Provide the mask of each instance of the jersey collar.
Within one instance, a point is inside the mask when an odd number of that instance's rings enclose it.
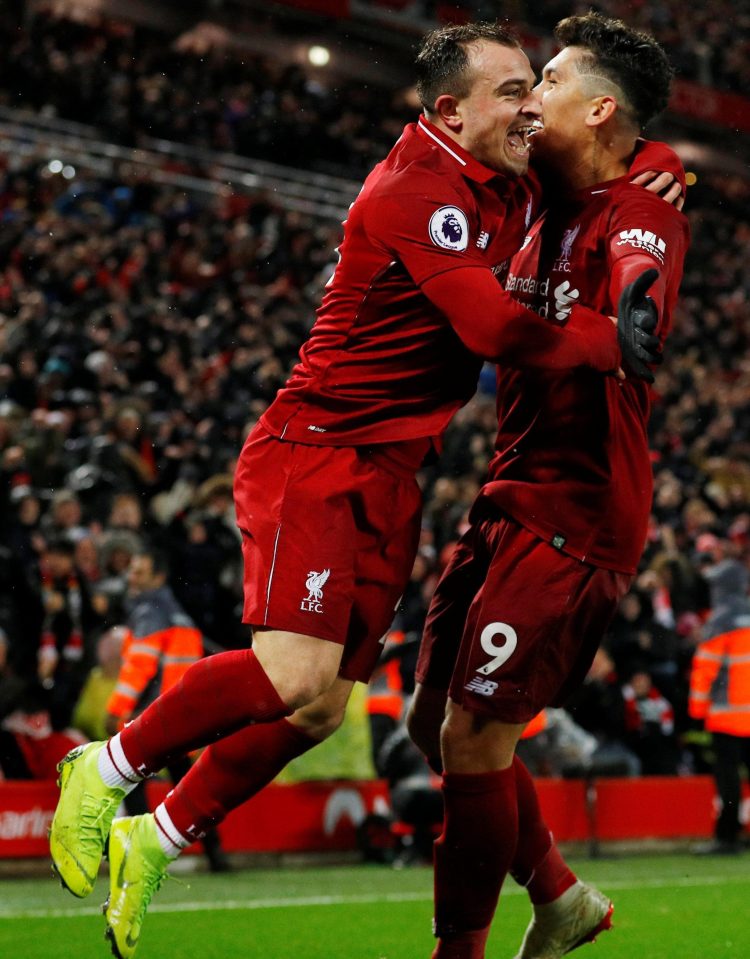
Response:
[[[501,175],[480,163],[454,140],[429,121],[422,114],[417,121],[417,133],[424,139],[443,149],[447,154],[453,158],[463,175],[480,183],[485,183]]]

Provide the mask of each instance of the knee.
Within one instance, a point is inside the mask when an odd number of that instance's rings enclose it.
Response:
[[[502,770],[513,764],[516,745],[524,726],[520,724],[506,724],[481,715],[471,714],[460,708],[451,708],[441,728],[441,749],[446,772],[478,773]]]
[[[315,638],[269,631],[264,631],[254,636],[253,651],[280,699],[293,711],[308,705],[330,689],[337,677],[342,647]]]
[[[301,710],[312,703],[332,685],[336,674],[329,676],[322,670],[313,674],[280,676],[272,680],[274,687],[282,701],[293,711]]]
[[[342,724],[345,714],[345,706],[313,703],[298,709],[293,718],[294,724],[304,731],[310,737],[319,741],[323,741],[333,734]]]

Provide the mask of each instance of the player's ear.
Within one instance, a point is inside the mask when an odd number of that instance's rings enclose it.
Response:
[[[449,94],[443,94],[436,99],[433,113],[433,117],[442,121],[449,129],[459,131],[462,125],[462,121],[458,99],[454,96]]]
[[[586,119],[586,124],[592,127],[601,125],[611,119],[615,114],[618,108],[617,100],[613,96],[603,95],[591,99]]]

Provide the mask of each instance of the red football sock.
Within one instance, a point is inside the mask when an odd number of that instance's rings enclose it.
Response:
[[[443,833],[434,845],[435,873],[435,929],[439,940],[433,959],[482,959],[488,933],[502,885],[513,857],[517,839],[518,819],[514,768],[478,774],[445,773],[443,777],[443,794],[445,810]]]
[[[514,757],[514,763],[518,808],[518,843],[510,871],[516,881],[527,888],[532,903],[541,905],[555,900],[577,881],[575,874],[568,867],[557,848],[551,833],[543,819],[533,779],[520,758]]]
[[[197,839],[207,830],[222,821],[228,813],[261,790],[293,759],[320,743],[284,719],[273,723],[249,726],[208,747],[186,775],[167,796],[164,805],[175,828],[184,838]]]
[[[192,665],[180,682],[162,695],[121,732],[120,740],[125,756],[132,767],[144,775],[157,771],[167,765],[171,759],[212,743],[253,723],[269,723],[291,714],[292,710],[281,700],[252,650],[239,650],[218,654],[201,660]]]

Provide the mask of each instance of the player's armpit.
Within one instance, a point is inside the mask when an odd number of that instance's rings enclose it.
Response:
[[[574,306],[565,327],[558,325],[525,308],[503,289],[488,268],[464,267],[438,274],[422,284],[421,289],[430,300],[447,318],[467,348],[485,359],[519,368],[566,369],[585,365],[604,372],[615,370],[621,365],[616,330],[610,319],[579,305]]]

